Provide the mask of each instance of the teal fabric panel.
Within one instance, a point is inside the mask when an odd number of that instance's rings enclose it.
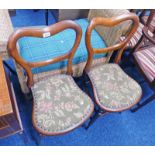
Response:
[[[28,62],[36,62],[48,60],[62,55],[68,52],[72,47],[74,43],[76,35],[75,36],[75,31],[71,29],[67,29],[53,36],[48,37],[46,38],[26,37],[21,38],[18,42],[20,51],[21,57]],[[81,62],[87,61],[87,57],[88,55],[87,50],[85,44],[85,34],[87,27],[89,23],[87,19],[80,19],[74,21],[81,26],[82,30],[82,38],[79,46],[74,56],[73,60],[73,64],[77,64]],[[65,67],[67,64],[67,60],[64,60],[64,61],[42,67],[34,68],[32,70],[34,74],[51,70],[58,69]],[[102,38],[99,35],[94,29],[92,32],[91,40],[93,48],[102,48],[106,47],[106,45]],[[105,56],[107,54],[99,54],[94,56],[95,59],[100,58]]]

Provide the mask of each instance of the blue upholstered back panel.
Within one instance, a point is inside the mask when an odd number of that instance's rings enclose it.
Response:
[[[37,62],[51,59],[64,54],[68,52],[72,47],[74,43],[75,39],[75,31],[71,29],[67,29],[53,36],[46,38],[25,37],[24,37],[18,40],[21,57],[22,56],[26,61],[31,62]],[[85,34],[87,27],[89,23],[86,19],[80,19],[74,21],[77,23],[81,26],[82,30],[82,39],[80,44],[74,56],[73,63],[73,64],[77,64],[81,62],[87,61],[87,50],[85,44]],[[32,69],[33,73],[38,73],[47,71],[61,68],[66,66],[67,64],[67,60],[64,60],[64,61],[53,64],[43,67],[36,68]],[[99,35],[95,30],[93,30],[91,39],[93,48],[102,48],[106,47],[106,45],[102,38]],[[100,58],[105,56],[105,54],[98,54],[100,55],[95,55],[94,58]]]

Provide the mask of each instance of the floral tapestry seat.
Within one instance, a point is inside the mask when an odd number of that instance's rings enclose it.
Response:
[[[120,111],[128,109],[138,102],[140,100],[142,92],[141,88],[138,83],[127,75],[117,64],[109,63],[110,64],[101,65],[97,67],[92,68],[88,73],[88,75],[92,83],[93,87],[93,89],[97,103],[101,108],[107,111],[113,112]]]
[[[59,75],[55,75],[41,80],[41,81],[35,83],[33,87],[32,86],[32,91],[34,99],[33,121],[35,125],[35,126],[40,132],[41,133],[48,135],[56,135],[60,134],[65,133],[74,129],[79,126],[83,123],[89,118],[93,111],[94,107],[93,103],[89,97],[76,85],[73,79],[70,75],[60,74]]]

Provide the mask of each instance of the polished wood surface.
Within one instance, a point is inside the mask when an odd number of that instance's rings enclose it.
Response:
[[[68,59],[67,73],[70,74],[72,74],[73,73],[72,68],[72,60],[77,48],[79,45],[82,35],[82,31],[79,25],[74,22],[70,20],[65,20],[44,28],[37,29],[35,28],[23,28],[19,29],[13,33],[9,39],[8,46],[8,51],[10,55],[14,58],[16,62],[24,68],[27,73],[28,77],[28,85],[30,88],[33,84],[33,75],[31,69],[35,67],[39,67],[44,66],[55,63],[61,61],[65,59]],[[50,60],[39,62],[27,62],[23,59],[20,56],[16,46],[18,39],[27,36],[44,38],[42,37],[48,37],[56,34],[66,29],[71,29],[75,30],[76,34],[76,38],[73,46],[71,50],[67,53],[61,56],[54,58]]]
[[[1,57],[0,60],[0,116],[2,116],[13,112],[13,111],[10,98],[9,91],[6,79],[6,77],[2,61]]]
[[[119,50],[119,51],[115,59],[115,63],[119,63],[121,59],[122,54],[126,45],[133,35],[137,29],[139,25],[139,21],[138,17],[134,14],[132,13],[128,13],[130,14],[126,14],[115,17],[109,18],[97,17],[92,19],[87,29],[86,33],[85,42],[86,40],[86,45],[88,53],[88,60],[85,69],[85,71],[89,71],[93,60],[93,56],[94,54],[107,53],[113,51]],[[117,25],[125,21],[127,21],[130,20],[133,22],[132,27],[130,31],[124,40],[109,47],[105,48],[98,49],[94,49],[92,48],[91,39],[91,35],[92,31],[95,27],[99,25],[102,26],[112,27]]]
[[[94,96],[95,102],[101,109],[102,110],[107,113],[112,112],[120,112],[129,109],[135,105],[139,102],[140,98],[131,105],[125,108],[120,108],[116,110],[110,110],[105,107],[101,106],[101,104],[98,99],[95,86],[91,80],[91,79],[87,73],[91,70],[91,65],[93,61],[93,55],[96,54],[107,53],[113,51],[118,51],[118,53],[114,61],[115,63],[119,63],[121,59],[122,54],[128,42],[131,38],[137,29],[139,25],[139,21],[138,17],[134,14],[132,13],[128,13],[130,14],[125,14],[120,16],[109,18],[97,17],[92,19],[87,29],[86,34],[85,40],[88,53],[88,58],[85,69],[84,70],[84,76],[88,76],[89,80],[90,78],[90,83],[92,87]],[[99,25],[102,26],[112,27],[117,25],[125,21],[127,21],[130,20],[132,21],[132,26],[130,30],[131,31],[127,33],[126,38],[122,41],[106,48],[96,49],[93,48],[91,44],[91,35],[92,31],[95,27]]]
[[[23,129],[22,124],[19,113],[18,107],[16,101],[15,93],[14,92],[13,85],[12,85],[8,75],[3,65],[2,59],[0,57],[0,138],[6,137],[13,134],[20,132],[22,132]]]

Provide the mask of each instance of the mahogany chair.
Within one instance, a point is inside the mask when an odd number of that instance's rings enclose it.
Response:
[[[79,25],[72,21],[66,20],[44,28],[36,29],[26,28],[20,29],[14,32],[11,36],[8,43],[8,50],[11,57],[13,57],[16,62],[22,67],[23,67],[27,74],[28,78],[27,82],[29,89],[30,87],[32,92],[33,98],[33,107],[32,118],[33,124],[35,128],[40,134],[45,135],[57,135],[64,134],[78,127],[84,123],[91,115],[94,109],[94,105],[92,101],[89,96],[88,96],[77,86],[72,77],[72,60],[81,40],[82,31]],[[26,36],[37,37],[47,37],[57,35],[55,34],[60,33],[66,29],[71,29],[75,30],[76,34],[76,38],[72,48],[69,52],[65,54],[46,61],[32,62],[28,62],[23,59],[20,55],[17,48],[16,44],[19,39]],[[59,62],[68,58],[67,65],[67,74],[58,74],[48,77],[43,78],[38,81],[34,81],[33,76],[32,69],[35,67],[39,67]]]
[[[88,58],[84,71],[83,75],[85,79],[85,83],[86,82],[90,81],[96,105],[95,113],[91,120],[86,128],[88,128],[98,117],[106,114],[112,112],[120,112],[129,109],[138,103],[141,97],[142,93],[141,87],[139,85],[136,81],[131,78],[120,68],[118,64],[121,60],[121,56],[126,45],[129,41],[138,27],[139,23],[138,17],[134,14],[130,15],[129,14],[125,14],[118,17],[114,17],[109,19],[100,17],[93,18],[88,27],[86,33],[85,42],[86,40],[86,45],[88,53]],[[126,38],[122,41],[106,48],[99,49],[95,49],[92,47],[91,40],[91,34],[93,29],[97,26],[103,26],[112,27],[117,25],[123,22],[130,20],[133,22],[132,27]],[[115,58],[114,63],[106,63],[95,67],[91,67],[93,60],[93,56],[96,54],[107,53],[113,51],[117,52],[115,50],[119,50]]]
[[[146,80],[152,89],[154,93],[148,98],[143,102],[142,103],[138,103],[136,108],[132,109],[132,112],[138,111],[137,110],[150,102],[155,99],[155,33],[150,33],[150,27],[146,26],[143,29],[143,35],[140,40],[138,45],[133,54],[133,57],[135,61],[136,65],[140,71],[144,76]],[[146,42],[144,47],[141,47],[141,45],[144,41]],[[155,27],[154,28],[155,30]]]

